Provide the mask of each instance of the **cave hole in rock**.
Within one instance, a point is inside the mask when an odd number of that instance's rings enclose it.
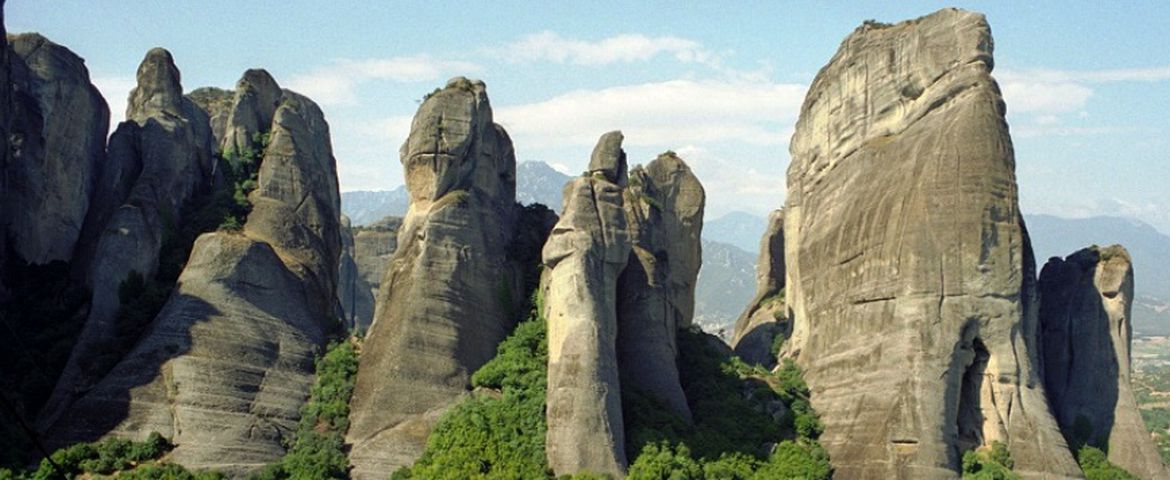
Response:
[[[985,421],[981,404],[983,384],[985,380],[985,372],[989,359],[989,352],[980,338],[974,338],[969,346],[964,347],[971,350],[973,354],[970,363],[965,366],[961,382],[957,420],[958,446],[960,454],[964,452],[976,449],[984,444],[983,426]]]

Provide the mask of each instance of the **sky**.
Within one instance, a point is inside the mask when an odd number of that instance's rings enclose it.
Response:
[[[174,1],[8,0],[4,15],[9,33],[36,31],[80,54],[112,110],[112,126],[121,120],[138,63],[148,49],[160,46],[172,51],[187,91],[203,86],[232,87],[246,68],[264,67],[284,86],[317,100],[330,124],[342,190],[389,190],[404,183],[398,152],[423,95],[457,74],[485,80],[496,119],[512,136],[518,161],[544,161],[571,175],[585,170],[593,144],[603,132],[622,129],[630,164],[650,162],[659,151],[674,150],[690,164],[708,192],[708,219],[736,210],[763,214],[784,204],[789,139],[809,83],[849,33],[868,18],[891,23],[924,15],[949,5],[986,13],[995,41],[995,76],[1002,87],[1015,148],[1021,207],[1025,213],[1076,217],[1114,215],[1140,219],[1170,234],[1170,2],[963,2],[952,4],[925,1],[823,2],[445,2]]]

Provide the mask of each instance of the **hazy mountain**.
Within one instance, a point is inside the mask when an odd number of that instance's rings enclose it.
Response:
[[[341,196],[343,213],[347,215],[354,226],[366,225],[389,216],[404,216],[409,205],[408,194],[404,185],[393,190],[375,191],[359,191],[343,192]],[[570,177],[557,171],[543,162],[522,162],[517,167],[517,187],[516,200],[522,204],[541,203],[559,213],[562,202],[562,189]]]
[[[1170,237],[1141,221],[1126,218],[1101,216],[1082,219],[1069,219],[1045,215],[1026,215],[1025,218],[1039,268],[1052,256],[1065,256],[1079,249],[1095,244],[1104,246],[1116,243],[1125,246],[1133,259],[1135,280],[1135,299],[1133,313],[1134,333],[1145,334],[1170,335]]]
[[[758,252],[761,238],[766,228],[767,222],[766,217],[741,211],[733,211],[718,218],[705,221],[702,234],[704,239],[733,245],[744,251],[751,252]]]
[[[364,226],[389,216],[404,216],[409,206],[409,198],[405,186],[400,186],[394,190],[380,191],[353,191],[341,193],[342,212],[349,217],[353,226]]]
[[[751,300],[755,292],[755,265],[756,255],[731,244],[707,240],[703,240],[702,245],[703,263],[697,280],[696,291],[695,322],[708,332],[718,334],[726,339],[730,337],[735,321],[745,307]]]
[[[556,170],[544,162],[534,161],[520,163],[517,167],[517,181],[516,200],[522,204],[541,203],[553,210],[559,214],[562,204],[563,188],[571,177]]]

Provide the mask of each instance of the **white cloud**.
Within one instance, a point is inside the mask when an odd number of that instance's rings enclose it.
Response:
[[[291,89],[306,95],[322,105],[348,105],[358,103],[356,89],[360,84],[371,81],[386,81],[402,83],[424,82],[441,80],[445,77],[478,72],[483,69],[478,65],[470,62],[434,59],[427,55],[416,56],[357,60],[342,59],[308,73],[292,77],[288,85]]]
[[[698,42],[673,36],[650,37],[639,34],[623,34],[610,37],[595,42],[565,38],[550,30],[523,37],[519,40],[487,51],[515,63],[543,61],[593,66],[649,60],[664,53],[680,61],[704,63],[714,60],[714,54],[702,48]]]
[[[1082,127],[1066,126],[1038,123],[1026,124],[1011,128],[1012,135],[1024,138],[1040,137],[1044,136],[1075,137],[1106,135],[1125,132],[1131,130],[1126,128],[1118,127]]]
[[[130,91],[137,86],[137,82],[135,76],[94,76],[91,81],[98,89],[107,102],[110,112],[110,132],[116,129],[117,125],[124,120]]]
[[[534,148],[592,145],[603,132],[618,129],[625,133],[627,146],[651,146],[730,141],[765,146],[781,145],[788,143],[789,128],[795,121],[806,87],[794,84],[766,84],[717,81],[674,80],[663,82],[611,87],[598,90],[577,90],[536,103],[496,108],[495,121],[504,125],[519,144]]]
[[[1160,67],[1121,69],[1089,70],[1062,70],[1048,69],[1002,70],[995,75],[1002,80],[1024,80],[1049,83],[1088,83],[1092,84],[1103,83],[1130,82],[1155,82],[1170,81],[1170,66]]]
[[[1001,87],[1004,98],[1008,106],[1009,113],[1046,115],[1050,124],[1054,114],[1064,114],[1078,112],[1084,109],[1088,100],[1093,94],[1093,90],[1083,85],[1068,82],[1052,83],[1021,78],[1001,81]]]

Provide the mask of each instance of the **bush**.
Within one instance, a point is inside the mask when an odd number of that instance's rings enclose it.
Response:
[[[544,478],[549,475],[545,452],[546,421],[544,412],[547,375],[547,325],[539,313],[539,298],[529,319],[519,324],[513,333],[498,346],[496,356],[471,376],[472,386],[501,390],[499,396],[475,396],[453,408],[444,415],[428,439],[426,451],[414,466],[397,471],[391,478]]]
[[[1077,460],[1085,475],[1087,480],[1138,480],[1138,477],[1119,467],[1108,461],[1107,456],[1104,451],[1092,446],[1084,446],[1077,453]]]
[[[997,441],[993,441],[988,448],[966,452],[962,459],[962,479],[967,480],[1017,480],[1021,477],[1010,470],[1015,466],[1006,445]]]
[[[316,381],[310,392],[310,398],[301,411],[301,416],[296,435],[289,450],[279,462],[269,465],[249,477],[253,480],[289,480],[348,479],[348,459],[345,452],[344,435],[348,427],[349,401],[354,388],[358,366],[357,337],[346,341],[330,343],[324,355],[316,360]]]

